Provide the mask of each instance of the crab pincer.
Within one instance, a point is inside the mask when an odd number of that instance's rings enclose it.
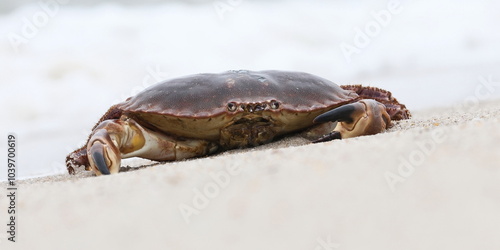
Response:
[[[324,113],[320,115],[313,120],[314,123],[333,122],[338,122],[336,128],[330,133],[313,142],[322,142],[334,139],[343,139],[365,135],[373,135],[385,131],[390,125],[391,119],[384,105],[374,100],[367,99],[339,107]]]

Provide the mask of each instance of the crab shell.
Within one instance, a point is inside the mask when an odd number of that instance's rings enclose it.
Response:
[[[263,120],[274,124],[277,136],[304,129],[312,126],[314,118],[328,110],[358,100],[359,96],[355,92],[343,89],[331,81],[308,73],[276,71],[263,71],[259,72],[241,70],[227,72],[220,74],[199,74],[165,81],[146,89],[140,93],[113,107],[100,121],[119,118],[122,114],[132,118],[145,127],[168,134],[180,137],[218,141],[221,135],[221,129],[227,126],[238,122],[256,120]]]
[[[115,173],[119,172],[121,158],[140,157],[160,161],[171,161],[203,156],[229,149],[260,145],[271,141],[280,136],[306,129],[305,137],[313,142],[318,142],[380,133],[389,127],[392,120],[408,119],[411,113],[386,90],[358,85],[339,86],[328,80],[314,75],[298,72],[272,71],[252,71],[240,70],[226,72],[219,74],[199,74],[165,81],[151,87],[119,104],[112,106],[94,127],[85,146],[69,154],[66,159],[69,173],[74,173],[74,166],[85,166],[85,170],[93,170],[97,175]]]

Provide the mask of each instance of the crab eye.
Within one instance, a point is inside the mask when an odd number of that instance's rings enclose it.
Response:
[[[235,103],[231,102],[227,104],[227,107],[228,111],[232,112],[236,111],[237,107],[237,105]]]
[[[270,105],[271,109],[278,109],[280,105],[279,102],[278,102],[274,100],[270,102]]]

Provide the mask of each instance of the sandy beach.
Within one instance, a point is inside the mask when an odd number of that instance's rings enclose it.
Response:
[[[500,151],[500,101],[417,112],[412,119],[398,122],[388,132],[376,135],[316,144],[294,137],[256,148],[232,151],[210,157],[151,166],[110,176],[96,177],[89,173],[80,172],[75,176],[63,175],[20,181],[18,192],[18,221],[17,242],[13,249],[295,249],[500,249],[500,201],[499,197]],[[5,234],[1,234],[2,245],[7,244]],[[2,198],[1,207],[7,207],[6,200]]]

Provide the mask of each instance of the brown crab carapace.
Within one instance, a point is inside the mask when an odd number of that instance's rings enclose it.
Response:
[[[140,157],[160,161],[172,161],[201,156],[224,150],[260,145],[282,136],[303,131],[314,142],[376,134],[386,130],[390,126],[391,120],[409,119],[411,113],[395,99],[389,91],[376,88],[357,85],[339,86],[328,80],[308,73],[279,71],[252,71],[240,70],[226,72],[219,74],[199,74],[173,79],[159,83],[120,103],[111,107],[95,126],[85,146],[69,154],[66,160],[69,173],[74,173],[74,167],[83,166],[99,175],[119,172],[121,159],[131,157]]]

